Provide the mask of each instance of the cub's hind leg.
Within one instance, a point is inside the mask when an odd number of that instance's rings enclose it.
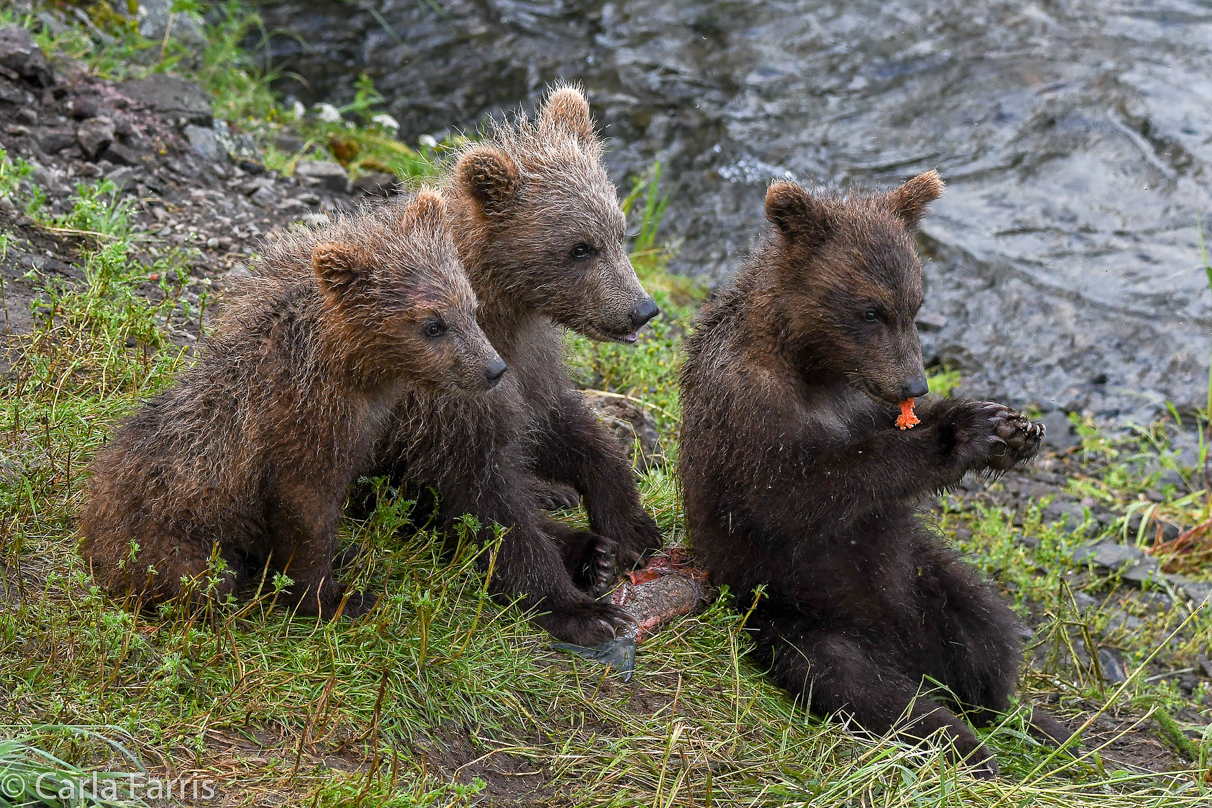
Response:
[[[922,683],[906,674],[874,641],[859,632],[840,628],[822,629],[806,626],[795,614],[774,608],[761,609],[751,617],[751,625],[758,629],[758,647],[772,664],[771,673],[777,682],[794,694],[806,696],[814,713],[849,715],[868,732],[883,734],[892,731],[907,739],[922,740],[941,731],[951,746],[951,758],[969,765],[976,776],[990,777],[999,773],[996,759],[964,721],[931,698],[918,694]]]
[[[916,578],[918,603],[923,618],[922,635],[923,670],[947,686],[965,709],[971,710],[970,718],[979,726],[988,724],[1009,707],[1021,660],[1021,642],[1025,629],[1021,622],[992,586],[954,552],[924,536],[918,554],[919,574]]]

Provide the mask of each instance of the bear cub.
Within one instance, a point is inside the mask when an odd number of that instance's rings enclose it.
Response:
[[[294,580],[287,597],[301,615],[335,616],[345,600],[344,614],[357,616],[372,607],[375,599],[348,592],[332,577],[337,525],[348,487],[382,433],[391,410],[408,388],[425,388],[447,398],[474,396],[495,386],[506,368],[476,322],[476,301],[447,228],[444,198],[426,189],[407,203],[368,210],[314,230],[293,231],[270,246],[257,274],[236,290],[197,363],[123,424],[93,464],[80,526],[83,552],[98,582],[114,596],[150,606],[182,596],[191,600],[202,594],[222,598],[235,591],[243,577],[268,566]],[[221,574],[208,581],[208,569],[220,559]]]
[[[915,513],[919,502],[973,472],[998,473],[1025,462],[1036,453],[1044,429],[1005,406],[982,401],[926,399],[916,409],[921,424],[905,431],[895,426],[898,402],[928,393],[915,319],[922,300],[921,269],[912,238],[928,206],[944,189],[936,173],[928,171],[890,192],[864,195],[810,192],[791,182],[777,182],[769,187],[765,207],[775,232],[726,291],[700,313],[682,374],[683,423],[681,465],[689,532],[700,562],[747,607],[762,584],[766,589],[749,621],[761,655],[782,687],[806,698],[815,713],[846,713],[867,730],[921,739],[941,729],[955,757],[966,760],[980,776],[996,774],[996,761],[954,709],[983,726],[1009,705],[1020,661],[1020,622],[988,584]]]
[[[616,191],[603,166],[601,146],[584,96],[572,87],[560,87],[549,95],[537,116],[495,126],[482,141],[466,145],[454,159],[446,189],[455,244],[481,305],[478,320],[511,369],[506,380],[490,397],[451,404],[423,394],[407,395],[394,412],[393,424],[365,476],[386,476],[412,498],[436,491],[447,523],[465,512],[478,518],[487,539],[494,525],[505,528],[491,581],[494,592],[536,612],[535,621],[558,639],[595,646],[611,639],[628,618],[618,607],[594,599],[613,582],[615,566],[630,567],[662,544],[660,531],[640,500],[635,474],[614,437],[602,425],[567,376],[564,365],[565,328],[595,340],[634,344],[642,327],[658,314],[658,307],[641,285],[625,249],[626,222]],[[591,530],[576,530],[541,513],[553,484],[567,485],[583,498]]]

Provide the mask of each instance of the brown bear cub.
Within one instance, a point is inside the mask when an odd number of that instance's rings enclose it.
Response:
[[[369,476],[387,475],[408,492],[437,491],[448,519],[469,512],[485,527],[506,527],[491,583],[498,594],[521,598],[521,605],[543,612],[535,620],[557,638],[591,646],[610,640],[626,618],[618,608],[592,599],[611,582],[616,561],[628,567],[660,545],[660,532],[641,504],[633,471],[617,443],[572,386],[564,370],[563,328],[570,328],[593,339],[629,343],[659,310],[640,284],[625,250],[625,219],[614,187],[601,164],[601,150],[583,94],[572,88],[555,89],[535,119],[500,126],[483,141],[467,146],[455,159],[447,194],[455,243],[481,305],[480,324],[511,369],[501,388],[485,401],[464,400],[449,406],[420,391],[407,397],[396,412],[397,423]],[[583,496],[592,531],[575,531],[541,514],[544,485],[567,484]]]
[[[288,594],[300,614],[333,616],[348,593],[332,576],[337,524],[349,484],[368,459],[393,407],[407,389],[424,389],[439,398],[454,400],[487,391],[502,377],[506,368],[475,320],[476,301],[451,240],[442,196],[424,190],[406,204],[368,211],[317,229],[292,232],[271,245],[258,271],[229,303],[201,358],[171,389],[154,398],[124,424],[94,462],[81,522],[82,550],[97,579],[112,595],[151,605],[202,589],[212,558],[226,563],[210,593],[221,598],[234,591],[243,575],[268,565],[294,580]],[[343,613],[355,616],[371,608],[375,599],[351,594]]]
[[[690,536],[699,560],[717,583],[729,585],[741,606],[751,604],[755,587],[767,587],[748,623],[775,679],[820,713],[844,713],[877,734],[896,728],[909,737],[921,738],[941,729],[957,753],[983,775],[996,773],[996,761],[967,724],[936,699],[919,693],[936,683],[946,689],[935,694],[982,725],[1008,707],[1020,660],[1020,622],[992,589],[914,513],[920,499],[958,482],[966,472],[1002,472],[1034,456],[1044,429],[1003,405],[967,400],[925,400],[918,407],[919,426],[897,429],[898,402],[928,393],[914,318],[922,301],[921,269],[912,238],[928,204],[943,193],[938,175],[929,171],[890,192],[866,196],[811,193],[796,184],[778,181],[767,190],[766,212],[776,231],[733,283],[700,313],[682,374],[683,424],[681,466]]]

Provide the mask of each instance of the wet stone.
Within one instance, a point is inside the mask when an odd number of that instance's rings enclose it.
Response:
[[[76,143],[76,134],[70,130],[53,129],[44,131],[35,137],[40,150],[48,155],[53,155]]]
[[[1091,563],[1102,571],[1111,572],[1119,572],[1123,579],[1138,585],[1160,574],[1158,562],[1140,549],[1110,542],[1104,542],[1099,544],[1079,546],[1074,552],[1073,559],[1078,564]]]

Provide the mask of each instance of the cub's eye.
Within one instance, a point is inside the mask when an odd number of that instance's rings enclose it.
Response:
[[[596,250],[587,243],[582,242],[574,246],[570,252],[570,257],[579,260],[587,259],[596,253]]]
[[[864,317],[865,321],[871,323],[877,322],[879,319],[879,315],[875,308],[870,308],[866,310]]]
[[[437,320],[433,320],[426,323],[422,329],[425,336],[431,339],[435,339],[443,335],[447,329],[445,324]]]

